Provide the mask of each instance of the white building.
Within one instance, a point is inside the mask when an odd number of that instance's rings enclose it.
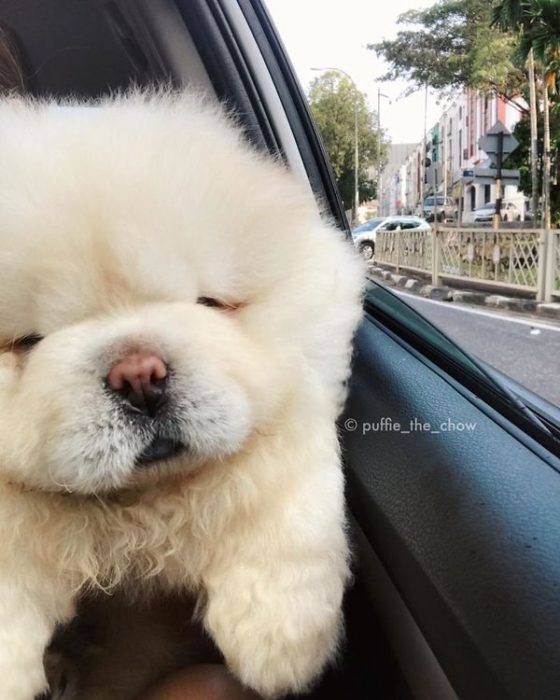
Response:
[[[405,213],[406,205],[406,173],[405,162],[412,152],[417,148],[417,144],[391,144],[389,152],[389,156],[387,164],[384,169],[381,177],[379,198],[380,206],[380,213],[383,215],[392,215]]]
[[[499,120],[511,131],[520,118],[520,112],[513,106],[497,96],[487,96],[470,90],[458,96],[444,112],[438,121],[426,135],[425,142],[416,145],[400,164],[401,195],[406,213],[419,212],[422,198],[435,192],[453,197],[462,213],[462,219],[467,222],[472,216],[472,211],[481,205],[496,200],[496,186],[477,175],[475,169],[489,167],[489,158],[478,146],[479,139]],[[506,185],[503,195],[504,199],[516,202],[520,211],[524,211],[524,198],[515,185]],[[423,152],[431,163],[428,167],[423,167]]]

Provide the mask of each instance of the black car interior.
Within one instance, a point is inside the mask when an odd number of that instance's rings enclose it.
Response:
[[[346,598],[346,641],[338,662],[308,698],[396,698],[498,700],[554,700],[560,696],[560,466],[553,439],[518,407],[506,411],[504,395],[493,399],[484,378],[472,375],[446,351],[438,352],[411,329],[423,323],[402,300],[372,284],[366,296],[364,321],[357,335],[349,397],[340,425],[346,467],[348,507],[354,549],[354,582]],[[347,231],[347,224],[326,156],[288,59],[264,5],[253,0],[0,0],[0,26],[9,33],[21,53],[27,90],[36,95],[95,97],[133,85],[166,83],[210,90],[237,110],[249,138],[256,146],[282,156],[310,185],[322,210]],[[476,426],[470,431],[450,427],[458,424]]]

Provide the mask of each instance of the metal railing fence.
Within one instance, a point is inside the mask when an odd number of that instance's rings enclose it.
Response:
[[[537,301],[548,301],[560,296],[560,230],[528,229],[492,229],[439,227],[431,232],[421,232],[413,230],[378,231],[376,235],[374,261],[379,264],[393,268],[396,272],[407,271],[431,275],[433,285],[440,285],[442,280],[455,282],[468,281],[470,285],[491,289],[515,290],[534,294]]]

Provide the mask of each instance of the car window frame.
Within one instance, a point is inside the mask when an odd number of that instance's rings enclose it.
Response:
[[[314,159],[313,167],[322,173],[323,185],[331,194],[329,215],[347,235],[351,241],[351,235],[338,192],[334,187],[334,176],[307,100],[268,12],[260,0],[238,0],[238,4],[253,29],[256,41],[261,43],[263,57],[273,79],[279,86],[279,92],[282,104],[288,111],[288,117],[294,120],[299,131],[295,134],[296,142],[305,137],[306,145],[300,149],[304,163],[309,156]],[[379,316],[389,328],[400,334],[429,358],[436,361],[478,396],[489,402],[489,407],[498,411],[517,428],[521,428],[530,439],[540,441],[546,454],[558,455],[558,443],[525,407],[515,393],[496,379],[492,380],[488,377],[485,383],[474,377],[467,364],[463,366],[453,355],[443,351],[442,347],[433,346],[426,337],[419,335],[415,338],[414,324],[405,324],[396,320],[385,310],[376,309]],[[431,325],[421,314],[411,309],[410,313],[420,319],[423,324]],[[375,305],[365,298],[363,307],[373,313]],[[461,357],[469,357],[469,353],[461,349]],[[459,348],[457,344],[447,339],[451,346]],[[378,230],[387,230],[385,222]],[[309,141],[314,145],[309,149]],[[326,203],[319,201],[320,207]],[[426,235],[432,231],[428,227]],[[338,206],[331,206],[334,201]],[[472,364],[475,358],[470,358]]]

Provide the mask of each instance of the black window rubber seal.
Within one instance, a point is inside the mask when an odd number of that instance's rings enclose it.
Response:
[[[219,0],[176,0],[176,6],[191,35],[217,96],[237,114],[240,122],[244,126],[248,139],[258,148],[283,157],[283,153],[272,122],[269,118],[266,107],[251,73],[241,45],[234,33],[223,10]]]

